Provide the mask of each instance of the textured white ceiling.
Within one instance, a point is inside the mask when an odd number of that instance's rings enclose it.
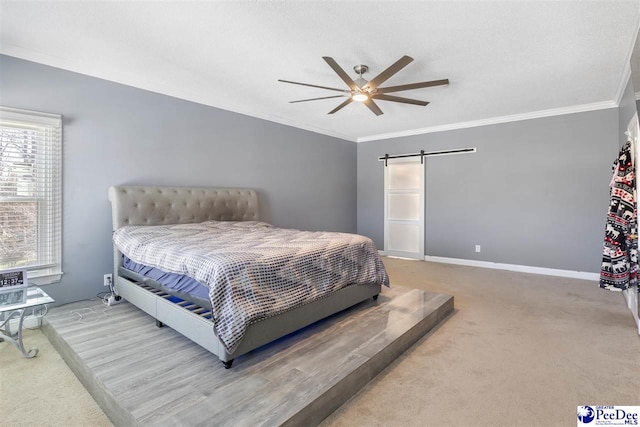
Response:
[[[637,34],[640,5],[637,0],[565,1],[489,1],[355,2],[333,1],[301,2],[284,1],[172,2],[127,1],[43,2],[1,0],[0,5],[0,52],[10,55],[261,118],[351,140],[365,140],[391,134],[418,132],[422,129],[589,104],[617,102],[621,82]],[[416,60],[384,84],[388,86],[449,77],[451,85],[396,93],[432,102],[425,107],[378,101],[385,114],[376,118],[364,105],[353,103],[334,115],[326,114],[341,102],[337,99],[292,104],[288,101],[337,94],[329,91],[279,83],[278,78],[335,87],[345,85],[320,57],[331,56],[350,74],[354,64],[368,64],[371,78],[405,54]]]

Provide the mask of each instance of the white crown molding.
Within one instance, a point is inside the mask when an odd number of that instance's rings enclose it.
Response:
[[[594,281],[599,281],[600,275],[596,273],[569,270],[565,270],[548,268],[520,265],[507,264],[484,261],[461,259],[433,256],[425,256],[425,261],[441,263],[461,265],[493,269],[504,270],[527,273],[563,277]]]
[[[624,91],[628,83],[631,76],[631,69],[630,64],[631,63],[627,62],[624,67],[618,85],[615,96],[615,101],[617,106],[619,106],[621,101],[624,94]]]
[[[357,142],[357,138],[309,125],[291,121],[280,117],[272,117],[268,115],[250,114],[238,110],[238,111],[219,106],[213,106],[206,104],[205,105],[244,115],[292,127],[298,129],[320,134],[350,142]]]
[[[491,118],[473,121],[455,123],[446,125],[429,127],[410,130],[387,133],[362,137],[357,137],[356,143],[410,136],[461,129],[505,123],[526,120],[592,111],[606,109],[615,108],[619,105],[612,101],[603,101],[605,102],[592,103],[554,109],[543,110],[527,113],[505,116]]]

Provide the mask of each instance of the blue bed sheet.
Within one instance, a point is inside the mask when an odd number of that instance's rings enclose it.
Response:
[[[188,293],[205,300],[209,300],[209,289],[196,280],[187,276],[174,273],[168,273],[156,268],[137,263],[125,256],[123,262],[123,266],[127,269],[154,280],[172,290]]]

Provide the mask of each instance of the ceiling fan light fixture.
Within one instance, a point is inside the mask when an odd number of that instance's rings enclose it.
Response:
[[[376,101],[385,101],[422,106],[427,106],[429,102],[392,95],[390,93],[450,84],[448,79],[437,80],[390,86],[380,86],[413,61],[411,57],[405,55],[372,79],[368,81],[363,78],[363,74],[368,72],[368,67],[362,64],[354,66],[354,70],[359,77],[352,79],[337,63],[332,57],[322,56],[325,61],[348,87],[349,89],[343,89],[285,80],[278,80],[281,82],[341,92],[342,95],[327,96],[295,101],[290,102],[294,103],[345,97],[349,97],[327,114],[333,114],[340,110],[354,101],[362,103],[377,116],[383,115],[382,110],[377,106]]]
[[[369,99],[369,98],[368,94],[361,92],[359,92],[352,95],[352,100],[355,101],[359,102],[363,102]]]

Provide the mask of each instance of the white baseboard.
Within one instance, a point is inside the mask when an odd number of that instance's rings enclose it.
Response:
[[[433,256],[425,256],[425,261],[452,264],[471,266],[485,268],[504,270],[527,273],[564,277],[595,281],[599,281],[600,277],[598,273],[585,272],[581,271],[565,270],[539,267],[520,265],[507,264],[484,261],[461,259]]]
[[[425,255],[424,261],[470,266],[484,268],[504,270],[561,277],[565,277],[595,281],[599,281],[600,275],[596,273],[568,270],[556,269],[530,266],[499,263],[483,261],[432,256]],[[386,252],[379,250],[380,256],[386,256]]]

